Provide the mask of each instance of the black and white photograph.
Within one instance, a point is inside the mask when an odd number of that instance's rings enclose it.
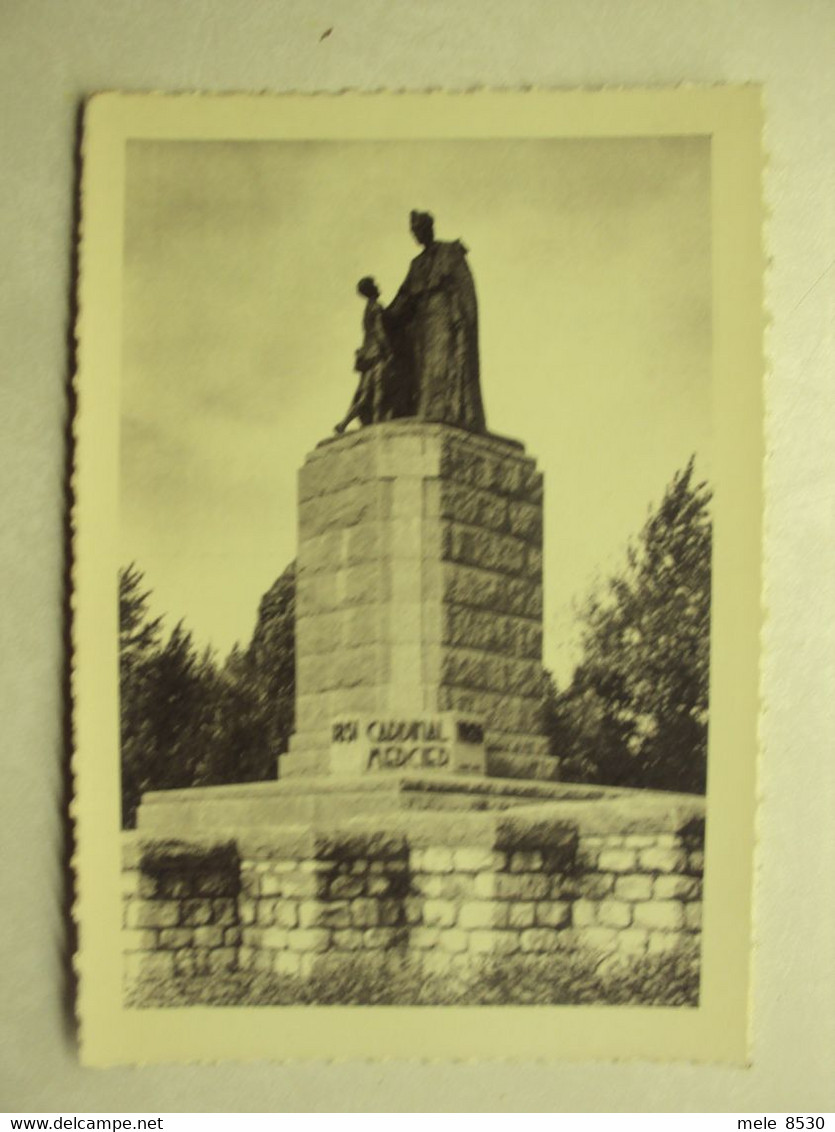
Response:
[[[511,133],[364,129],[361,99],[346,135],[183,136],[151,129],[127,136],[120,153],[118,332],[112,406],[117,524],[101,574],[118,594],[118,646],[106,654],[119,675],[113,840],[121,903],[119,986],[122,1010],[135,1019],[194,1008],[359,1007],[639,1007],[696,1016],[704,1000],[703,908],[717,879],[706,865],[706,841],[729,804],[722,777],[739,773],[713,734],[717,665],[715,503],[730,499],[726,422],[717,424],[716,173],[710,135],[693,131],[525,132],[524,112]],[[738,867],[750,869],[746,833]]]

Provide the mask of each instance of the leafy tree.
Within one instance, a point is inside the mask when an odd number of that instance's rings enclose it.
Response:
[[[584,655],[567,690],[546,700],[545,713],[553,751],[563,759],[563,776],[577,780],[695,792],[705,791],[708,711],[711,551],[710,488],[695,481],[693,457],[668,486],[660,504],[628,551],[625,569],[588,598],[581,611]]]

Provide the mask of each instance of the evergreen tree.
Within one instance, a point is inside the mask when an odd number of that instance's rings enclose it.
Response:
[[[148,612],[150,592],[143,589],[143,575],[133,565],[120,572],[120,686],[122,822],[126,826],[133,826],[141,794],[148,790],[190,786],[197,782],[201,755],[216,733],[216,670],[209,651],[199,657],[190,634],[180,622],[162,644],[162,618],[151,618]]]
[[[217,729],[200,769],[199,780],[212,783],[253,781],[276,778],[278,756],[286,750],[294,724],[295,696],[295,563],[291,563],[262,598],[252,639],[245,651],[235,645],[217,679],[216,696]]]
[[[563,759],[563,776],[577,780],[695,792],[705,791],[708,711],[711,551],[710,490],[705,483],[695,483],[693,458],[675,476],[656,511],[651,514],[638,539],[628,549],[625,570],[588,598],[582,610],[584,656],[568,689],[545,705],[553,751]]]
[[[133,825],[136,806],[146,777],[143,756],[148,691],[154,662],[159,653],[162,619],[149,617],[150,591],[143,589],[144,578],[134,563],[119,571],[119,638],[122,820],[124,825]]]

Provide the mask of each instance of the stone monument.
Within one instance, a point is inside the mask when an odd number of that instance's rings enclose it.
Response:
[[[429,214],[412,213],[411,230],[422,247],[393,303],[383,312],[370,276],[358,288],[367,299],[360,388],[347,419],[309,454],[299,474],[296,591],[296,728],[274,781],[146,793],[125,849],[128,971],[201,972],[238,968],[305,976],[324,958],[392,951],[433,971],[471,967],[487,954],[542,953],[579,946],[636,952],[670,949],[698,931],[702,799],[561,783],[539,723],[544,687],[542,656],[543,480],[521,443],[487,432],[480,390],[475,292],[463,244],[436,242]]]
[[[472,434],[452,426],[409,419],[376,425],[322,444],[309,455],[299,477],[296,637],[297,672],[296,729],[279,775],[377,773],[402,770],[538,778],[556,778],[556,766],[539,731],[542,693],[542,478],[520,444],[497,437]]]

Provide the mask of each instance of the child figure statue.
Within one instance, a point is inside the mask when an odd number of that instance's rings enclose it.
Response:
[[[379,289],[372,277],[362,277],[357,286],[357,293],[367,299],[363,315],[363,343],[356,352],[354,369],[360,374],[359,383],[346,415],[334,428],[338,434],[343,433],[351,421],[358,418],[362,426],[391,419],[394,414],[392,388],[394,369],[393,352],[383,321],[383,310],[379,302]]]

